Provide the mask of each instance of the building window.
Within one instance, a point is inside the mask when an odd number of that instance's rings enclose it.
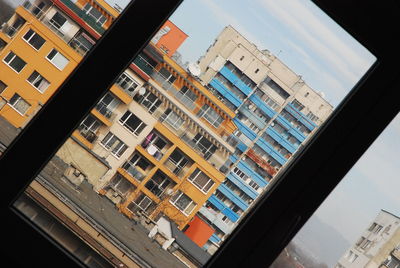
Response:
[[[198,133],[193,139],[193,140],[195,147],[196,148],[201,152],[206,160],[208,160],[216,150],[217,148],[216,146],[205,137],[202,135]]]
[[[11,98],[9,101],[9,104],[20,113],[23,115],[24,115],[31,105],[27,102],[19,95],[15,93]]]
[[[135,135],[139,135],[146,126],[147,125],[143,122],[136,116],[132,113],[133,112],[128,111],[121,117],[122,118],[118,121],[131,132],[135,134]]]
[[[110,132],[108,132],[101,142],[102,145],[109,150],[111,149],[111,153],[118,158],[125,152],[128,147],[125,143],[112,133]]]
[[[18,73],[20,73],[23,68],[25,67],[26,63],[25,61],[24,61],[14,53],[13,52],[9,52],[7,56],[5,57],[3,61],[14,70]]]
[[[116,84],[123,89],[131,93],[137,88],[138,84],[134,79],[127,74],[125,73],[124,73],[120,75],[116,81]]]
[[[190,109],[193,109],[194,107],[194,103],[197,99],[198,97],[192,90],[185,86],[183,86],[179,92],[178,90],[178,94],[177,96],[179,100],[181,100],[184,105]]]
[[[251,187],[255,190],[257,191],[259,189],[259,185],[255,182],[252,180],[250,180],[249,185]]]
[[[156,203],[152,201],[149,197],[142,193],[140,193],[138,197],[132,202],[129,204],[127,208],[132,212],[143,211],[148,215],[152,213],[156,207]]]
[[[298,101],[299,100],[294,99],[292,102],[292,104],[296,109],[300,111],[304,109],[305,106]]]
[[[198,113],[198,117],[201,118],[201,117],[205,118],[208,122],[216,128],[220,126],[224,119],[213,109],[208,105],[204,104],[201,109]]]
[[[0,80],[0,95],[7,87],[7,86],[4,82]]]
[[[240,177],[243,181],[246,181],[249,177],[241,170],[237,167],[236,166],[233,170],[234,174],[235,174]]]
[[[116,174],[114,178],[112,179],[110,183],[110,187],[120,195],[125,198],[127,196],[131,193],[137,188],[132,184],[120,174]]]
[[[47,80],[36,71],[34,71],[29,77],[27,80],[31,85],[37,89],[42,93],[47,89],[50,84],[48,80]]]
[[[202,191],[206,193],[209,191],[214,184],[214,181],[213,181],[203,172],[199,169],[197,167],[196,170],[192,173],[188,179],[190,181]]]
[[[197,204],[187,196],[187,195],[180,191],[179,191],[170,199],[170,203],[171,203],[186,215],[189,215],[193,210],[196,206]]]
[[[158,99],[156,95],[149,91],[148,91],[142,96],[138,94],[135,95],[134,100],[138,102],[140,104],[145,107],[150,114],[153,114],[156,109],[161,105],[162,101],[159,99]]]
[[[177,130],[178,129],[183,125],[184,121],[178,114],[172,111],[172,109],[168,108],[163,115],[164,119],[165,117],[164,121],[166,122],[172,127]]]
[[[160,69],[159,73],[164,81],[160,81],[162,82],[166,81],[172,84],[176,79],[176,77],[170,73],[167,69],[163,67],[163,68]]]
[[[38,50],[42,47],[45,42],[45,39],[41,37],[41,36],[31,29],[23,36],[23,38],[24,40],[37,50]]]
[[[101,14],[101,12],[88,3],[84,6],[83,11],[94,19],[96,23],[97,23],[102,26],[105,22],[106,22],[107,18]]]
[[[307,115],[308,118],[315,122],[316,121],[320,119],[310,111]]]
[[[56,12],[53,16],[49,21],[49,22],[51,25],[53,27],[58,30],[59,30],[65,25],[63,24],[69,25],[66,18],[59,12]],[[69,26],[66,27],[69,28]]]
[[[159,170],[158,169],[154,176],[145,184],[146,188],[156,196],[160,198],[161,198],[164,192],[166,192],[171,191],[172,193],[172,188],[177,184],[167,177],[164,173]]]
[[[264,81],[265,85],[266,84],[278,94],[283,98],[286,99],[291,95],[287,92],[273,80],[269,77],[267,77]]]
[[[48,54],[46,58],[57,68],[62,71],[65,67],[69,62],[70,61],[55,49],[52,49],[50,53]]]
[[[153,167],[150,162],[146,160],[147,159],[137,153],[134,153],[131,158],[122,165],[122,169],[126,170],[130,175],[136,179],[136,180],[141,181],[145,178],[145,174],[144,173],[151,169]]]

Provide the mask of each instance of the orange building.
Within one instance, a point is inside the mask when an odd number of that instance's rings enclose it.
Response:
[[[170,57],[173,55],[180,46],[186,39],[188,35],[170,21],[168,19],[151,41],[154,45]]]

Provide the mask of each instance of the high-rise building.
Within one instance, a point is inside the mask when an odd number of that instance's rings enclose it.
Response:
[[[375,219],[370,223],[365,231],[363,231],[361,235],[354,245],[351,246],[339,260],[335,267],[336,268],[395,268],[400,266],[400,218],[393,214],[384,210],[381,210]]]
[[[223,183],[211,196],[197,214],[216,231],[204,247],[210,252],[214,252],[225,238],[233,229],[252,204],[267,188],[268,184],[276,175],[293,157],[296,152],[313,134],[332,112],[333,108],[324,98],[324,94],[314,90],[305,83],[302,78],[290,69],[278,58],[266,50],[260,50],[231,26],[226,26],[198,62],[201,72],[200,78],[203,84],[217,97],[235,113],[233,120],[238,128],[229,139],[230,144],[235,147],[235,154],[231,156],[227,164],[231,167],[229,172]]]

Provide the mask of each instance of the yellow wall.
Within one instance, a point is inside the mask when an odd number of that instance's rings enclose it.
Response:
[[[20,114],[8,105],[4,106],[0,111],[0,115],[6,118],[10,123],[16,127],[23,127],[39,108],[39,103],[44,104],[53,94],[78,63],[83,58],[50,30],[23,8],[18,6],[16,12],[27,21],[13,38],[6,40],[4,33],[0,37],[9,42],[8,44],[0,53],[0,80],[4,81],[8,86],[6,90],[1,95],[9,100],[16,92],[19,95],[32,105],[24,116]],[[43,94],[26,81],[35,69],[37,71],[50,82],[50,85]],[[46,59],[46,57],[54,47],[56,49],[70,60],[67,66],[61,71]],[[20,73],[17,73],[2,61],[11,50],[27,63]],[[30,28],[43,37],[46,41],[42,47],[37,51],[24,40],[22,38]]]

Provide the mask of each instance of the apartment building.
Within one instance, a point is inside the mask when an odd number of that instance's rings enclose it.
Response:
[[[213,95],[220,99],[235,115],[233,119],[238,128],[228,141],[235,148],[235,152],[228,161],[231,167],[223,183],[211,196],[197,214],[216,231],[204,246],[209,252],[214,252],[256,200],[267,188],[269,183],[292,158],[296,152],[315,132],[318,128],[329,116],[333,108],[324,98],[324,93],[316,91],[307,85],[300,76],[287,67],[281,60],[266,50],[260,50],[231,26],[226,26],[198,62],[201,72],[200,79]]]
[[[39,0],[35,1],[25,1],[22,6],[17,7],[14,14],[9,21],[1,25],[0,36],[0,93],[1,97],[0,106],[0,115],[16,128],[22,128],[35,114],[46,101],[50,98],[65,79],[77,65],[86,53],[101,35],[110,25],[117,15],[116,11],[103,1],[71,0]]]
[[[377,216],[368,226],[353,246],[349,248],[339,260],[335,267],[336,268],[393,268],[400,267],[400,256],[399,252],[400,240],[400,229],[399,227],[400,221],[399,217],[385,210],[381,210]]]

